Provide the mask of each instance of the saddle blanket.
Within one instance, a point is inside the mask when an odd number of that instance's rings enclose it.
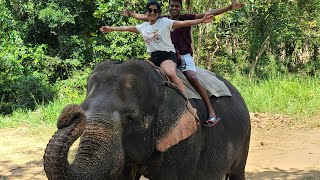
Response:
[[[219,80],[213,72],[197,67],[196,68],[196,73],[197,77],[200,82],[205,88],[207,91],[209,97],[213,96],[217,97],[226,96],[232,96],[229,90],[223,81]],[[201,99],[201,97],[191,84],[189,82],[182,72],[178,67],[177,69],[177,74],[184,84],[186,86],[187,96],[188,99]]]

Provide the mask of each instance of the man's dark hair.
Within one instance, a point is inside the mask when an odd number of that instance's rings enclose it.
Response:
[[[146,11],[148,9],[150,5],[156,5],[158,10],[161,12],[161,7],[160,3],[156,0],[149,0],[146,5],[145,7]]]
[[[172,1],[176,1],[180,3],[180,4],[182,8],[182,0],[169,0],[169,6],[171,2]]]

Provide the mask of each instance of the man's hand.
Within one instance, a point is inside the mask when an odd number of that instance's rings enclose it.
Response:
[[[120,12],[121,15],[126,17],[130,17],[131,16],[131,12],[126,8],[124,8],[123,11]]]
[[[242,8],[246,5],[245,4],[241,3],[239,3],[235,0],[232,0],[231,9],[232,10],[237,10]]]
[[[101,32],[104,33],[108,33],[112,31],[109,26],[102,26],[100,29]]]
[[[130,11],[126,8],[123,8],[122,12],[121,10],[120,13],[122,16],[135,18],[137,20],[148,21],[148,19],[146,15],[144,14],[140,14]]]
[[[206,14],[202,19],[202,23],[207,23],[212,22],[214,16],[212,15],[208,15]]]

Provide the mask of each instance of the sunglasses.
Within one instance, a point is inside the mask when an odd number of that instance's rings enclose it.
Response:
[[[158,14],[160,11],[158,9],[154,9],[148,8],[147,11],[150,15],[153,11],[155,13],[153,14]]]

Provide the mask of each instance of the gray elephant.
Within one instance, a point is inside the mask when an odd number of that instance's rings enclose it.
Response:
[[[197,121],[191,112],[186,99],[175,86],[170,83],[147,62],[139,60],[129,60],[124,62],[112,61],[105,61],[97,65],[89,78],[87,85],[87,97],[81,105],[69,105],[62,111],[57,122],[58,130],[48,143],[44,156],[44,169],[49,180],[80,179],[138,179],[143,175],[149,179],[162,180],[216,180],[226,178],[240,180],[245,179],[245,167],[248,154],[251,129],[249,113],[244,101],[238,91],[226,80],[220,77],[233,95],[229,97],[210,98],[217,114],[221,119],[219,123],[213,127],[205,127]],[[204,103],[200,100],[191,99],[191,105],[197,109],[197,114],[201,122],[205,121],[207,113]],[[80,135],[80,144],[74,161],[69,165],[67,158],[69,148]]]

